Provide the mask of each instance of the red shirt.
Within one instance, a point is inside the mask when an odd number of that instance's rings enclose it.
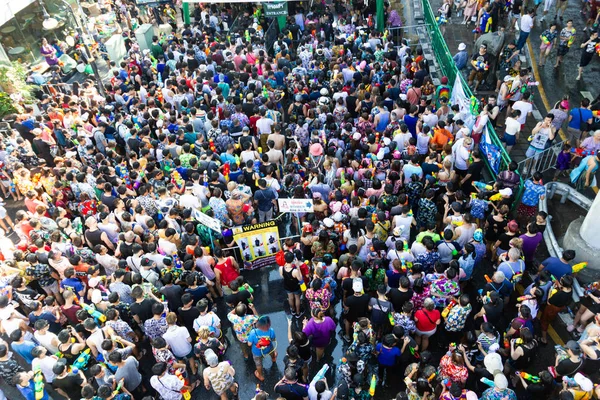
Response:
[[[419,331],[424,332],[428,332],[433,330],[437,327],[436,321],[440,320],[440,312],[437,310],[429,311],[422,309],[415,312],[416,327]]]
[[[231,259],[227,258],[224,263],[220,264],[216,264],[215,269],[220,271],[220,281],[223,286],[230,286],[228,285],[240,275],[233,266]]]

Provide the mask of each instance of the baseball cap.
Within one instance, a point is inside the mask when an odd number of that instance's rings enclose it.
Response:
[[[581,353],[581,349],[579,343],[573,340],[570,340],[567,342],[565,347],[569,350],[570,350],[575,354],[579,354]]]
[[[145,258],[142,258],[141,263],[142,266],[147,267],[152,265],[152,260],[147,257],[143,257]]]

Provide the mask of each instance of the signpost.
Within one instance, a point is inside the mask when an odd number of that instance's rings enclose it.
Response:
[[[212,230],[220,234],[221,234],[221,222],[197,210],[194,210],[193,214],[194,218],[198,220],[201,223]]]
[[[278,204],[280,212],[301,213],[309,213],[314,212],[314,207],[312,199],[288,199],[290,198],[282,199],[278,199]]]
[[[265,17],[271,17],[286,16],[288,13],[288,5],[286,1],[276,1],[272,2],[266,2],[262,3]]]

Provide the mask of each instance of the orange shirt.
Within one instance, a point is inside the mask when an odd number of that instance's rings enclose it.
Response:
[[[442,150],[445,145],[451,140],[453,140],[453,136],[452,135],[448,130],[444,129],[438,129],[434,129],[435,134],[432,139],[432,143],[436,144],[438,150]]]

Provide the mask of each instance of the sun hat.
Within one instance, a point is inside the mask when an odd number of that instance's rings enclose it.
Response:
[[[210,349],[205,350],[204,357],[207,363],[210,367],[214,367],[218,365],[219,361],[217,356],[213,350],[209,348]]]
[[[334,220],[330,218],[325,218],[323,221],[324,226],[327,228],[332,228],[334,225]]]
[[[505,375],[503,374],[496,374],[494,377],[494,384],[498,389],[503,390],[507,389],[508,387],[508,381]]]
[[[310,150],[309,151],[312,156],[319,156],[323,155],[323,148],[320,143],[315,143],[310,146]]]
[[[500,194],[503,196],[508,197],[512,196],[512,189],[508,188],[504,188],[499,191],[499,195]]]
[[[466,44],[464,43],[460,43],[458,46],[458,50],[461,51],[466,50]]]
[[[504,371],[503,370],[503,365],[501,356],[497,353],[489,353],[485,356],[484,361],[484,365],[488,372],[492,374],[496,373]]]

